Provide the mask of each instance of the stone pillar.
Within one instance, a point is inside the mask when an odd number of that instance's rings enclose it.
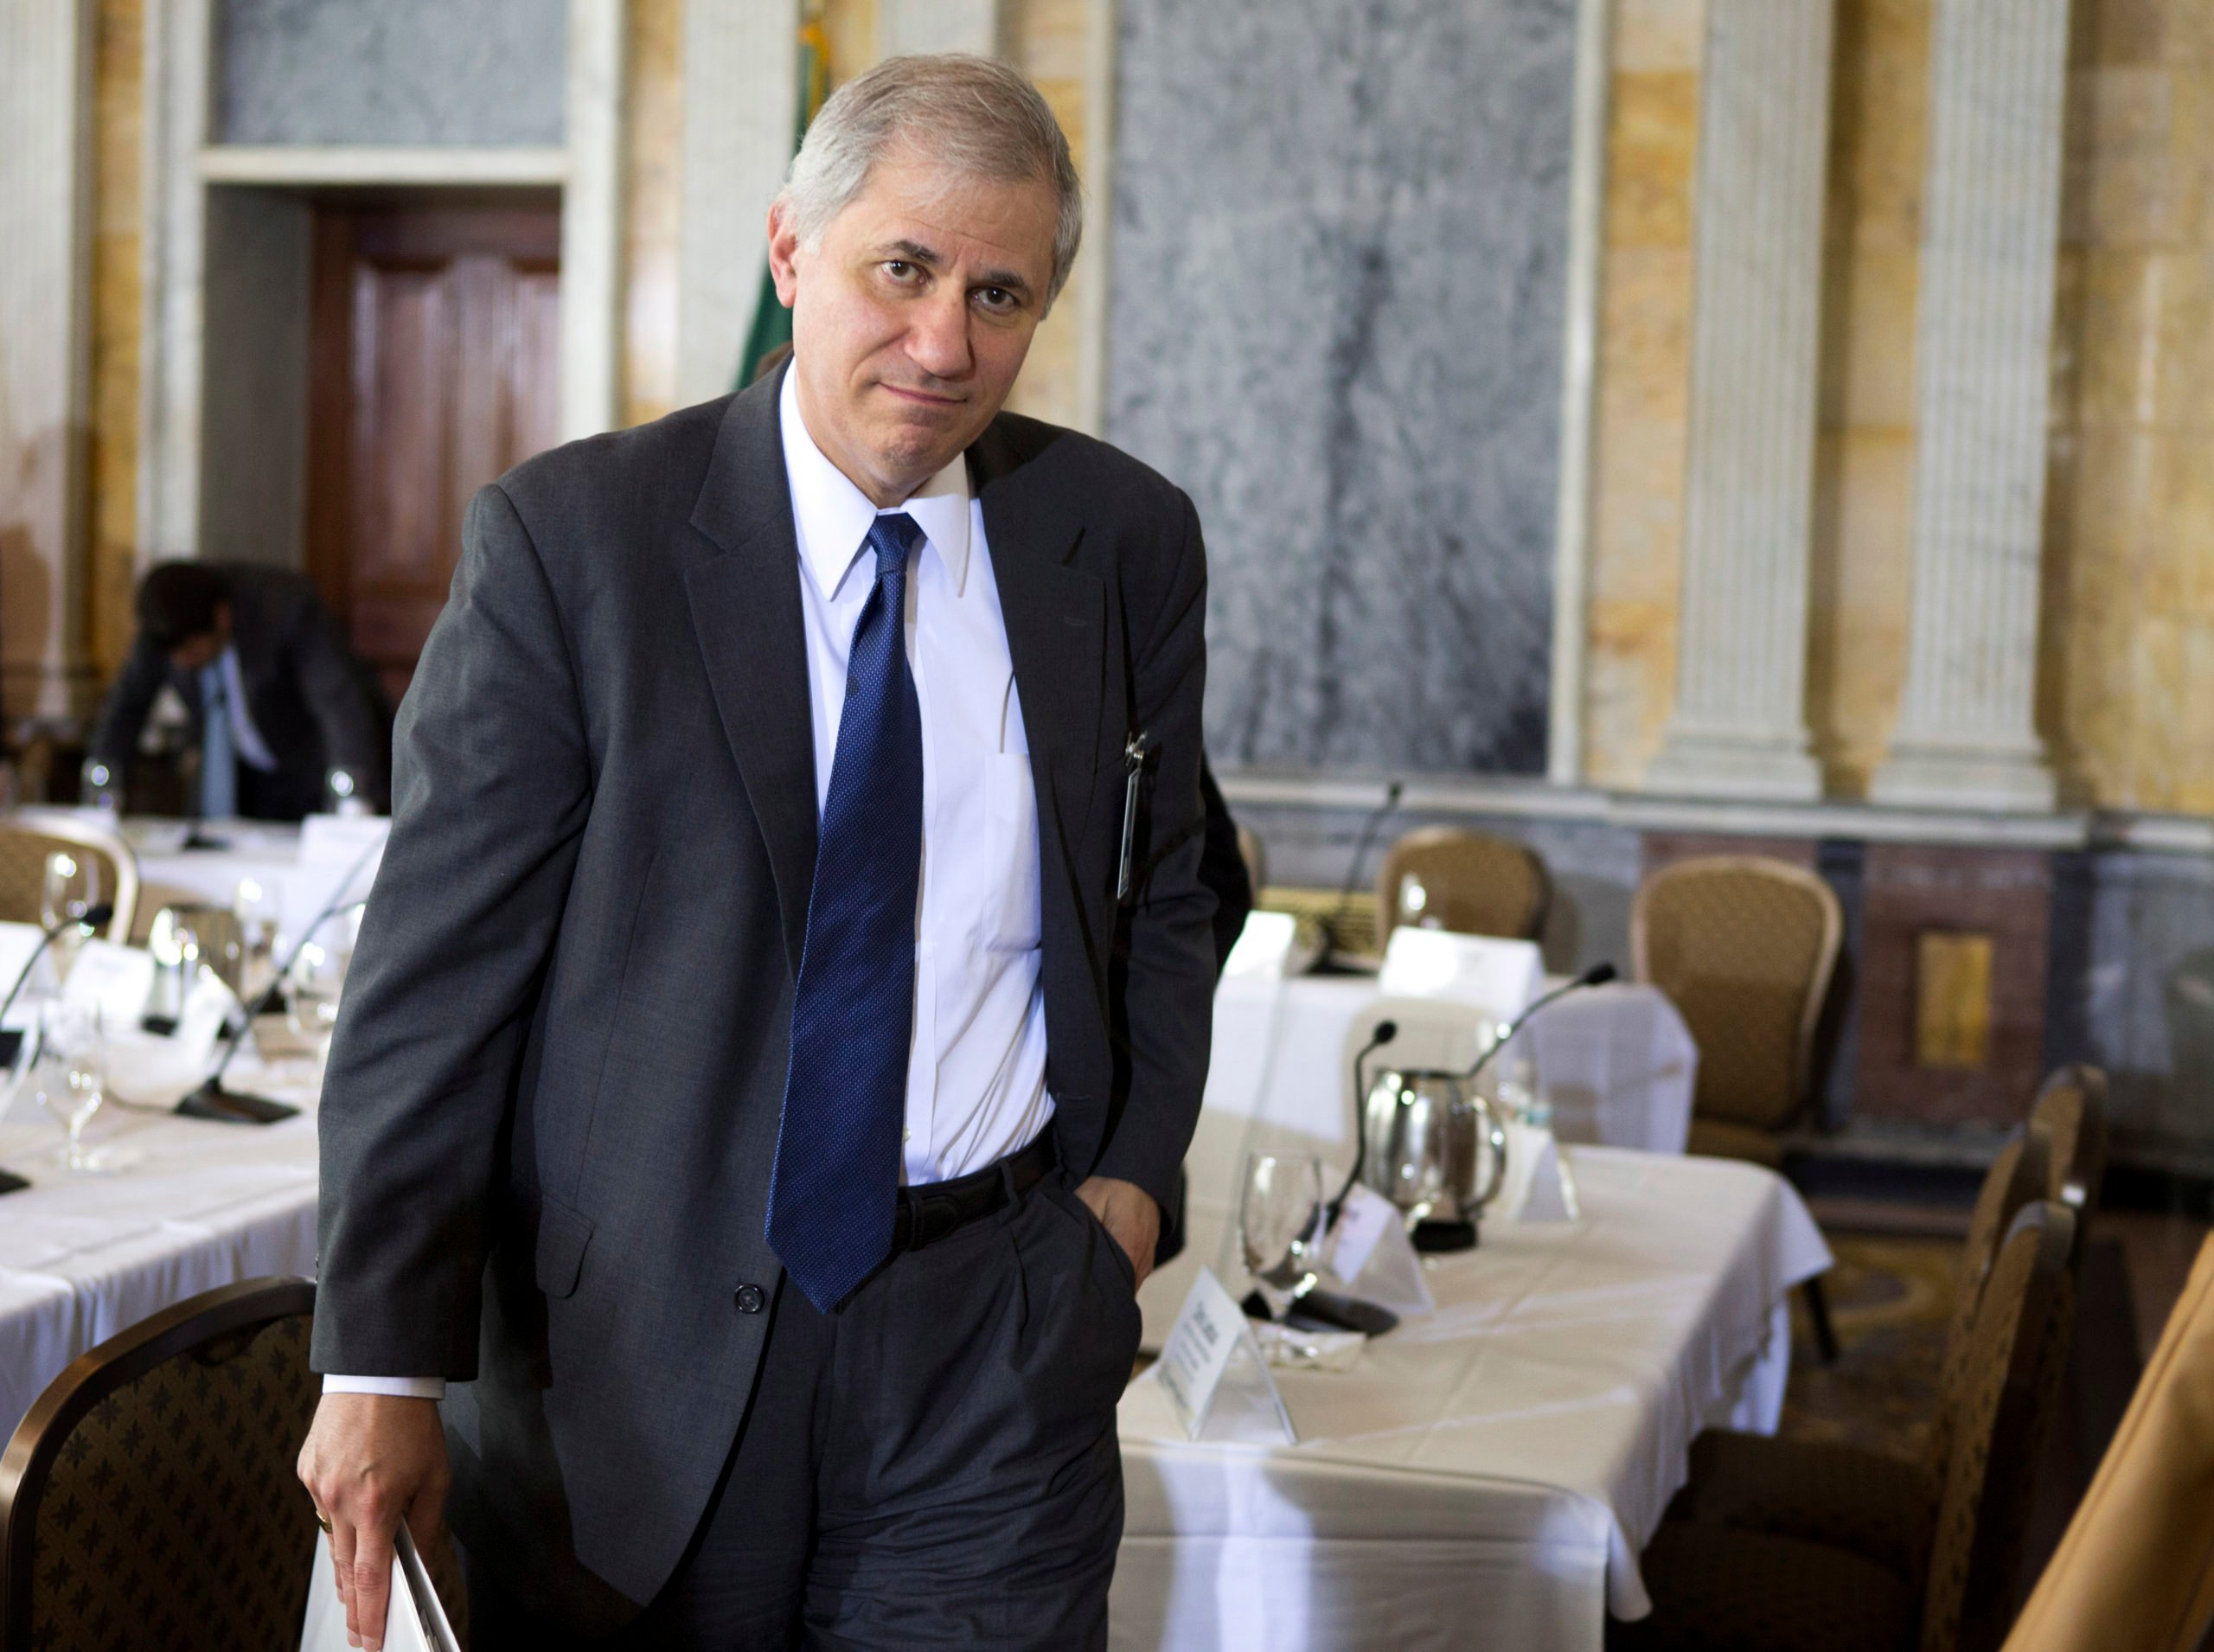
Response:
[[[1646,788],[1681,794],[1782,800],[1816,799],[1823,789],[1804,720],[1805,663],[1814,453],[1822,244],[1833,17],[1832,0],[1711,0],[1707,27],[1695,211],[1695,284],[1686,502],[1676,705]]]
[[[1908,667],[1898,723],[1871,791],[1881,803],[2049,810],[2055,791],[2034,715],[2051,326],[2062,170],[2062,132],[2069,21],[2069,0],[1939,0],[1933,24],[1929,144],[1917,318],[1917,425],[1912,608]]]
[[[882,56],[956,51],[995,56],[1000,51],[1000,0],[880,0],[878,16],[879,44]]]
[[[93,683],[84,639],[89,497],[93,6],[91,0],[39,0],[0,6],[0,699],[9,724],[67,725],[87,710]]]

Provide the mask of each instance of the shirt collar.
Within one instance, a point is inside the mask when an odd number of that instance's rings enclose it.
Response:
[[[802,561],[824,597],[834,598],[864,548],[865,536],[880,510],[822,451],[809,433],[797,406],[796,374],[787,369],[779,395],[781,435]],[[957,455],[897,509],[911,515],[924,532],[925,547],[935,549],[957,597],[963,588],[969,549],[970,490],[965,455]]]

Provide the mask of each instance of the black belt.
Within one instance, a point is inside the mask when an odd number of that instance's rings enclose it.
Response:
[[[891,1247],[893,1253],[918,1250],[944,1239],[966,1224],[997,1211],[1057,1168],[1058,1155],[1051,1130],[1046,1130],[1025,1148],[985,1169],[946,1181],[899,1188]]]

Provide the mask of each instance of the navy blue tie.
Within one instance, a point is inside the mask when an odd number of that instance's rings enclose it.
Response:
[[[905,513],[878,516],[865,541],[876,555],[876,579],[854,628],[830,781],[822,816],[790,1032],[790,1052],[765,1234],[790,1275],[819,1310],[829,1311],[888,1257],[899,1179],[912,1016],[922,823],[923,756],[919,709],[905,651],[904,597],[907,556],[922,533]]]

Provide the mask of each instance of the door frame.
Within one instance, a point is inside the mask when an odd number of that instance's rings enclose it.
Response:
[[[209,191],[240,183],[301,192],[336,187],[552,185],[561,193],[560,431],[565,440],[612,428],[619,420],[625,31],[624,0],[568,0],[565,142],[560,147],[443,146],[227,145],[212,143],[213,0],[146,0],[144,20],[144,203],[142,207],[144,357],[141,377],[138,490],[138,567],[201,554],[203,528],[202,477],[207,425],[205,343],[209,282],[225,278],[206,258]]]

